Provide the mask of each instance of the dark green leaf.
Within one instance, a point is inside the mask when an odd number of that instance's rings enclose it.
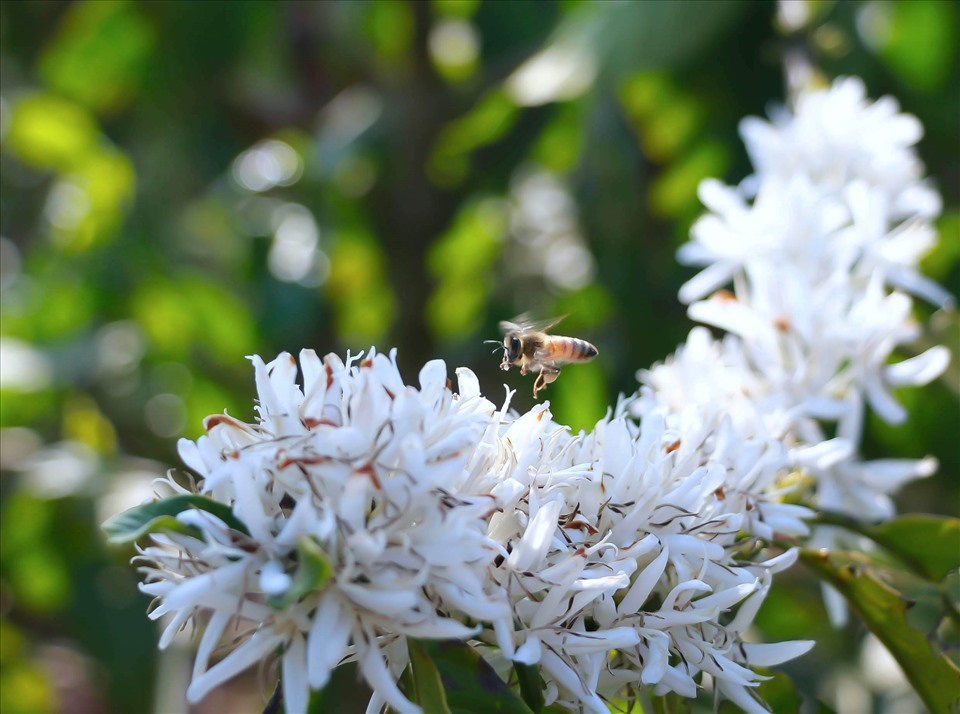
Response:
[[[960,671],[944,656],[935,652],[924,635],[909,626],[905,613],[910,605],[899,593],[880,580],[875,573],[875,563],[860,554],[803,550],[800,558],[821,578],[842,593],[850,606],[861,618],[867,626],[883,643],[900,665],[917,693],[931,711],[951,711],[960,699]]]
[[[542,710],[544,706],[544,700],[542,684],[538,666],[534,665],[528,665],[518,662],[514,662],[514,666],[518,680],[522,697],[524,701],[532,710],[535,714],[539,714]]]
[[[435,664],[418,641],[411,639],[407,642],[412,669],[413,700],[423,708],[424,712],[440,714],[451,714],[439,672]]]
[[[451,714],[533,714],[520,697],[510,689],[475,649],[457,640],[437,641],[420,640],[418,644],[434,663],[440,675],[446,694],[446,700]]]
[[[110,542],[120,544],[134,542],[145,534],[165,530],[200,535],[196,529],[185,525],[175,518],[177,514],[192,509],[202,510],[210,513],[224,522],[227,526],[249,536],[249,531],[243,523],[234,516],[229,506],[204,496],[193,494],[183,494],[136,506],[109,519],[102,526]]]
[[[334,669],[327,684],[322,690],[311,692],[310,702],[307,709],[307,714],[327,714],[345,712],[363,712],[371,695],[370,690],[359,676],[356,662],[352,662],[340,666]]]
[[[304,536],[299,539],[297,547],[298,565],[290,587],[283,595],[269,597],[268,601],[271,606],[280,609],[298,601],[304,596],[321,588],[330,578],[332,571],[332,567],[326,554],[312,538]]]

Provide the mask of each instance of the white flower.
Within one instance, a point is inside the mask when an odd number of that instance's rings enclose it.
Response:
[[[872,519],[892,516],[891,490],[931,470],[933,461],[909,462],[893,470],[898,477],[881,477],[892,470],[860,461],[857,452],[865,403],[889,424],[903,423],[908,413],[892,394],[895,387],[924,385],[947,369],[950,353],[941,345],[899,362],[891,361],[896,352],[916,341],[920,334],[906,290],[944,307],[953,303],[950,294],[920,273],[919,261],[936,243],[936,233],[929,221],[941,210],[938,196],[922,181],[923,167],[912,148],[923,132],[915,117],[900,114],[895,100],[866,101],[863,83],[856,79],[840,79],[830,89],[805,92],[797,99],[795,113],[780,111],[772,124],[750,117],[740,128],[757,173],[735,189],[707,179],[699,190],[708,211],[691,229],[691,242],[679,249],[680,261],[704,268],[679,291],[691,318],[729,332],[721,344],[695,328],[685,346],[663,364],[638,374],[644,385],[630,410],[639,415],[663,408],[678,415],[690,407],[729,414],[735,428],[747,436],[779,439],[788,448],[790,465],[813,479],[818,506]],[[821,422],[838,422],[838,438],[826,440]]]
[[[406,663],[405,637],[464,638],[477,632],[462,621],[510,617],[507,603],[484,579],[485,570],[499,550],[486,535],[487,518],[494,505],[492,496],[463,489],[473,476],[467,467],[496,416],[494,406],[480,396],[476,378],[467,370],[459,370],[459,395],[447,388],[445,364],[431,361],[420,372],[420,389],[405,386],[392,359],[375,353],[343,362],[333,354],[321,360],[310,350],[300,355],[303,385],[297,385],[297,363],[286,353],[267,365],[253,356],[259,397],[257,424],[245,424],[225,415],[207,418],[208,434],[195,443],[182,440],[179,448],[186,463],[203,478],[201,491],[228,505],[251,532],[248,537],[202,511],[186,511],[180,520],[201,530],[203,539],[180,534],[154,536],[157,545],[143,550],[147,582],[141,588],[159,599],[151,617],[173,614],[161,646],[198,613],[211,615],[197,654],[188,698],[195,703],[222,682],[281,648],[284,695],[288,712],[305,711],[310,689],[323,688],[332,669],[347,658],[355,659],[377,699],[400,711],[416,710],[395,684]],[[295,586],[311,557],[330,565],[329,579],[299,593]],[[215,665],[210,656],[226,632],[239,633],[240,645]]]
[[[858,77],[839,78],[829,89],[803,92],[797,99],[794,112],[779,110],[771,123],[750,116],[741,123],[740,131],[758,175],[762,178],[807,176],[811,181],[834,191],[841,191],[851,182],[862,180],[882,191],[892,217],[896,220],[914,216],[929,218],[936,216],[942,208],[939,196],[923,182],[924,168],[912,147],[922,138],[923,128],[915,116],[900,113],[897,101],[889,96],[872,103],[867,99],[865,86]]]
[[[543,405],[509,423],[501,437],[513,452],[502,477],[509,499],[491,520],[490,536],[504,544],[507,554],[492,576],[509,594],[513,609],[513,622],[498,622],[488,639],[516,661],[539,664],[546,684],[545,699],[576,710],[607,711],[606,701],[633,687],[650,686],[657,695],[671,691],[695,697],[699,673],[708,672],[723,683],[725,697],[740,698],[760,680],[739,648],[740,634],[752,620],[776,569],[794,562],[796,551],[757,565],[743,566],[741,551],[750,544],[737,538],[741,530],[765,538],[806,533],[807,509],[777,502],[766,495],[785,462],[786,452],[778,442],[743,438],[719,415],[704,420],[696,409],[668,422],[661,412],[650,412],[638,426],[619,410],[598,423],[591,434],[571,435],[554,423]],[[731,609],[740,612],[727,627],[720,622]],[[783,658],[803,653],[788,644]]]

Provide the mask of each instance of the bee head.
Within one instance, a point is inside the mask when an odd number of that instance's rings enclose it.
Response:
[[[517,361],[521,356],[522,343],[516,333],[510,333],[505,336],[504,341],[505,356],[510,363]]]

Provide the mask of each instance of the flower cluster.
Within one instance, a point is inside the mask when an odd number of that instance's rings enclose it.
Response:
[[[379,697],[399,711],[412,707],[395,684],[406,663],[405,637],[462,638],[476,633],[462,622],[510,615],[505,599],[489,592],[484,570],[500,551],[486,535],[487,519],[495,503],[490,493],[470,496],[468,462],[483,451],[481,441],[494,419],[494,406],[480,396],[476,378],[467,370],[459,370],[459,395],[447,388],[445,364],[430,361],[420,373],[420,390],[404,385],[393,359],[373,352],[361,361],[328,355],[321,360],[309,349],[300,356],[303,386],[296,384],[297,364],[287,353],[268,364],[253,356],[259,397],[257,424],[249,425],[222,414],[206,419],[207,437],[179,443],[182,458],[202,479],[200,491],[229,506],[249,535],[202,510],[181,512],[179,519],[202,534],[159,533],[141,555],[147,582],[141,588],[160,600],[151,617],[174,614],[159,644],[164,647],[191,618],[210,615],[196,658],[188,699],[198,701],[217,685],[281,648],[284,698],[289,712],[305,711],[310,690],[324,687],[334,666],[352,657]],[[211,656],[226,633],[239,634],[240,645],[211,667]],[[311,570],[330,569],[327,578],[309,575]]]
[[[282,650],[282,681],[288,711],[305,710],[309,691],[324,686],[334,666],[354,659],[374,693],[371,709],[415,710],[396,684],[408,661],[406,637],[471,639],[497,648],[506,659],[541,666],[546,700],[577,710],[606,711],[605,701],[651,685],[654,692],[695,696],[701,671],[711,674],[719,692],[751,710],[759,707],[748,691],[762,679],[749,667],[783,661],[803,652],[810,643],[746,644],[741,639],[769,588],[772,574],[795,560],[795,551],[757,558],[762,539],[805,533],[806,508],[779,503],[770,491],[786,459],[781,443],[741,437],[728,419],[703,420],[692,410],[677,426],[654,414],[638,426],[620,407],[589,434],[574,435],[553,421],[545,405],[519,416],[482,398],[473,373],[458,369],[459,393],[450,391],[443,362],[430,362],[421,372],[419,389],[404,385],[393,360],[378,354],[346,360],[301,353],[302,388],[293,357],[284,353],[268,365],[254,356],[259,397],[258,420],[251,426],[223,414],[206,419],[207,437],[181,443],[181,457],[201,478],[199,492],[229,506],[236,523],[195,508],[177,516],[193,532],[160,532],[140,555],[146,592],[158,598],[151,617],[172,616],[160,641],[163,647],[192,619],[208,618],[187,696],[194,701],[251,664]],[[212,663],[228,632],[233,638],[228,655]]]
[[[643,387],[586,433],[575,434],[553,421],[547,404],[520,415],[483,397],[473,372],[459,368],[456,393],[440,360],[425,365],[417,388],[404,384],[392,354],[341,359],[304,350],[298,363],[286,353],[267,364],[253,356],[259,400],[255,424],[221,414],[206,419],[207,436],[180,443],[181,458],[202,479],[194,490],[163,482],[183,496],[204,495],[221,507],[186,509],[140,553],[145,591],[157,599],[151,617],[169,616],[161,647],[191,621],[205,621],[188,696],[193,702],[246,667],[279,652],[286,710],[305,711],[310,691],[323,687],[338,664],[354,660],[374,693],[369,710],[417,711],[396,683],[409,661],[407,637],[469,640],[492,660],[539,666],[545,702],[578,711],[607,712],[610,701],[648,691],[693,697],[705,682],[746,711],[761,711],[756,667],[777,664],[806,652],[811,642],[756,644],[744,638],[778,571],[792,565],[798,553],[776,544],[807,535],[811,510],[794,502],[808,478],[816,484],[815,507],[877,518],[891,515],[890,490],[934,467],[932,460],[863,462],[856,455],[866,403],[891,423],[906,417],[890,390],[898,385],[927,383],[944,369],[949,355],[942,346],[890,365],[891,353],[917,337],[908,291],[944,305],[950,297],[918,272],[917,260],[936,238],[930,223],[940,206],[912,149],[920,127],[890,100],[868,103],[859,80],[841,80],[830,90],[809,93],[773,123],[745,120],[742,131],[758,172],[736,188],[705,181],[700,194],[710,212],[697,223],[680,259],[705,268],[681,289],[693,318],[729,332],[721,341],[699,326],[667,362],[640,373]],[[836,436],[827,439],[825,421],[837,421]]]
[[[902,361],[889,363],[895,351],[916,341],[921,329],[911,316],[910,292],[942,307],[952,304],[950,295],[919,272],[918,261],[935,245],[937,234],[930,221],[940,212],[940,198],[923,178],[923,167],[912,147],[923,133],[917,118],[900,113],[896,101],[889,97],[871,103],[859,78],[843,78],[827,89],[809,91],[798,97],[794,113],[783,109],[771,123],[755,118],[745,119],[740,129],[757,173],[734,188],[709,179],[700,186],[700,196],[709,212],[692,227],[692,240],[680,249],[679,260],[704,269],[682,287],[680,294],[694,320],[725,330],[729,335],[715,342],[704,328],[695,328],[673,358],[638,375],[643,385],[632,408],[637,415],[664,408],[675,412],[690,407],[729,414],[742,432],[777,439],[789,448],[790,465],[814,481],[816,508],[871,519],[887,519],[894,513],[889,494],[908,480],[934,472],[934,459],[862,461],[857,454],[866,404],[888,423],[902,423],[908,414],[892,394],[893,387],[927,384],[947,367],[950,353],[940,345]],[[835,422],[835,437],[827,438],[826,422]],[[819,534],[827,544],[830,534],[825,530]]]
[[[770,586],[772,575],[796,560],[796,550],[756,558],[762,539],[807,533],[802,518],[813,515],[804,507],[778,503],[770,489],[786,460],[779,442],[742,438],[724,418],[703,419],[691,410],[674,426],[659,414],[648,415],[639,426],[619,408],[588,433],[574,436],[552,422],[545,406],[517,418],[506,429],[502,438],[515,452],[506,478],[514,493],[491,520],[490,537],[508,546],[509,555],[492,577],[509,593],[514,621],[489,639],[516,661],[539,665],[546,684],[546,702],[594,712],[608,712],[607,702],[649,686],[656,695],[672,692],[695,698],[701,673],[710,673],[718,691],[747,711],[764,710],[749,692],[762,679],[749,667],[779,663],[805,652],[813,643],[745,644],[740,636],[753,619]]]

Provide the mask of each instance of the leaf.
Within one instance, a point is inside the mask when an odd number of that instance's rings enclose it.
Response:
[[[363,711],[372,693],[358,673],[358,668],[355,662],[339,665],[332,671],[330,679],[322,690],[311,692],[310,701],[307,710],[307,714],[328,714],[332,712],[352,712]]]
[[[313,539],[307,536],[302,536],[298,541],[297,548],[298,566],[290,587],[281,595],[268,597],[268,603],[273,607],[279,609],[286,607],[298,601],[306,595],[320,589],[329,579],[332,573],[332,568],[328,556]]]
[[[170,531],[200,535],[197,529],[186,525],[175,518],[177,514],[192,509],[206,511],[223,521],[227,526],[249,536],[249,531],[243,523],[234,516],[229,506],[204,496],[193,494],[183,494],[140,505],[114,516],[103,523],[102,528],[107,533],[109,542],[117,544],[131,543],[148,533],[163,531]]]
[[[949,571],[957,569],[960,564],[960,519],[923,514],[898,516],[880,525],[864,529],[864,533],[903,561],[907,565],[919,573],[937,582],[942,581]]]
[[[445,690],[449,711],[453,714],[532,714],[532,712],[518,695],[510,689],[476,650],[465,643],[455,640],[436,641],[420,640],[416,642],[436,666]]]
[[[545,703],[544,699],[541,679],[538,666],[525,664],[515,661],[514,666],[517,676],[523,701],[528,705],[535,714],[539,714],[543,709]]]
[[[906,614],[909,604],[898,592],[882,582],[868,565],[873,563],[861,554],[807,550],[801,551],[801,560],[823,580],[832,585],[843,594],[851,608],[858,614],[867,626],[883,643],[900,665],[911,684],[930,711],[951,711],[960,699],[960,672],[945,656],[935,653],[924,635],[908,625]]]
[[[412,699],[421,706],[424,711],[433,714],[451,714],[440,674],[436,666],[424,649],[417,640],[408,639],[408,648],[412,669],[412,682],[413,686]]]

